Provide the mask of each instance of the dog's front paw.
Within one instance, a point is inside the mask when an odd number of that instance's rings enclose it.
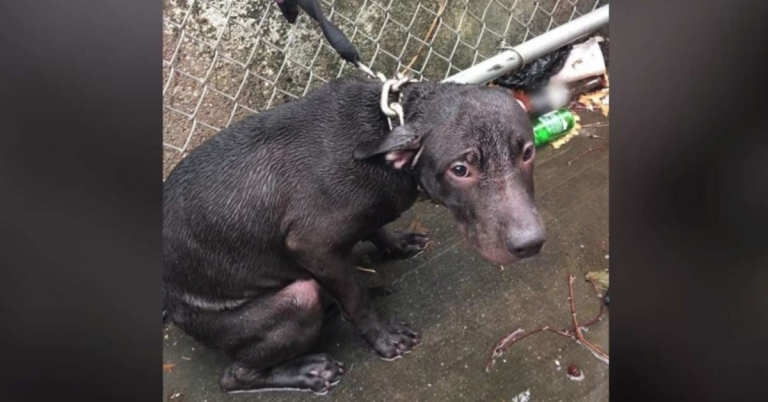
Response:
[[[380,328],[375,334],[369,342],[378,355],[383,359],[389,361],[402,357],[403,354],[408,353],[419,343],[418,334],[409,328],[405,323],[393,321],[389,324]]]
[[[389,256],[393,258],[408,258],[417,255],[426,249],[429,242],[429,239],[427,235],[423,233],[411,232],[406,232],[404,233],[396,233],[392,234],[392,244],[389,245]]]

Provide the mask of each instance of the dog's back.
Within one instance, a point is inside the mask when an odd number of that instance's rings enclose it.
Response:
[[[360,142],[386,134],[386,121],[379,110],[380,82],[359,78],[345,78],[326,85],[303,98],[245,119],[222,131],[201,145],[180,162],[164,183],[164,279],[171,308],[180,302],[206,309],[226,308],[267,289],[278,288],[305,273],[286,256],[285,237],[292,228],[307,219],[319,220],[328,219],[328,230],[335,230],[341,214],[352,217],[390,197],[392,213],[411,200],[402,198],[412,185],[410,176],[379,164],[356,161],[352,158],[354,147]],[[374,219],[392,219],[385,215]]]

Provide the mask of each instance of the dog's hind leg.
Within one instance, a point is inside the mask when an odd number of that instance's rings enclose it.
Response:
[[[268,298],[254,301],[242,308],[207,318],[208,322],[202,323],[210,334],[220,334],[216,342],[235,362],[220,375],[220,386],[226,392],[286,391],[290,390],[307,391],[323,394],[333,385],[339,381],[344,371],[342,364],[326,354],[305,355],[314,345],[319,335],[323,319],[323,309],[319,285],[311,278],[296,281]]]
[[[230,393],[273,391],[309,391],[322,395],[327,393],[329,389],[339,381],[344,372],[344,365],[325,353],[300,356],[289,361],[265,370],[255,369],[238,360],[225,370],[220,379],[220,384],[223,390]]]

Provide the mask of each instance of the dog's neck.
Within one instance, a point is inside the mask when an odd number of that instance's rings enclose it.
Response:
[[[406,122],[420,116],[423,108],[419,106],[424,104],[439,92],[445,91],[445,86],[457,86],[460,84],[445,84],[430,82],[418,82],[405,85],[402,90],[402,99],[401,104],[405,113],[405,120]]]

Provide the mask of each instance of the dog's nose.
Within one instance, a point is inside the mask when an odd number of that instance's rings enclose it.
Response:
[[[538,254],[541,250],[545,241],[544,230],[536,230],[529,232],[515,235],[508,237],[507,246],[510,252],[516,257],[520,259],[527,258]]]

